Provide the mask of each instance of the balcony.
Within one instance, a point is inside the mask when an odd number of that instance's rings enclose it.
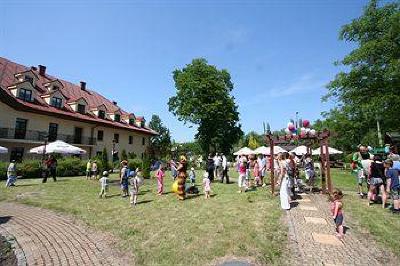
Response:
[[[36,142],[43,143],[48,135],[48,131],[24,130],[20,130],[12,128],[0,128],[0,139],[14,140],[20,142]],[[97,139],[95,138],[87,137],[83,136],[79,138],[78,136],[61,134],[57,134],[57,136],[50,136],[51,140],[55,139],[63,141],[70,144],[81,145],[97,145]]]

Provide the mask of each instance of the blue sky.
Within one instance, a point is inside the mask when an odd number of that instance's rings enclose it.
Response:
[[[89,87],[117,102],[122,108],[144,116],[149,120],[153,113],[158,114],[177,141],[188,141],[193,139],[196,129],[187,127],[168,112],[167,100],[175,91],[171,72],[190,63],[193,58],[204,57],[212,64],[230,71],[235,88],[233,93],[239,106],[242,127],[245,132],[252,130],[263,132],[262,122],[270,122],[272,129],[280,129],[286,126],[288,120],[298,111],[303,119],[316,120],[321,112],[330,108],[333,103],[321,103],[320,99],[326,92],[325,85],[340,70],[332,64],[351,50],[352,45],[338,40],[338,32],[341,26],[359,16],[368,1],[356,0],[227,1],[121,1],[59,1],[12,1],[2,0],[0,4],[0,55],[27,66],[41,64],[46,65],[49,73],[73,82],[86,81]]]

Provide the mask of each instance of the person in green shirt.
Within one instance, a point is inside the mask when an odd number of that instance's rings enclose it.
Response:
[[[358,194],[362,197],[364,196],[363,189],[363,183],[365,183],[368,189],[367,179],[372,155],[369,152],[367,147],[362,145],[359,146],[359,151],[354,153],[352,159],[352,165],[353,171],[357,177],[358,187]]]

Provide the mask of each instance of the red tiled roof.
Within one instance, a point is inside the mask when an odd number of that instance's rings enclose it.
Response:
[[[36,73],[39,79],[36,83],[36,87],[39,97],[35,98],[33,103],[23,101],[13,96],[7,88],[12,85],[13,85],[19,82],[14,76],[14,74],[30,70],[30,68],[10,61],[4,58],[0,57],[0,100],[6,103],[16,109],[44,114],[61,117],[72,120],[77,120],[97,124],[101,124],[105,126],[114,127],[140,132],[145,134],[154,135],[158,133],[146,127],[142,128],[136,126],[130,125],[124,121],[118,122],[110,120],[101,119],[89,113],[84,115],[73,111],[70,106],[66,103],[62,109],[58,109],[47,104],[40,96],[48,93],[47,89],[44,86],[45,83],[57,79],[63,84],[63,87],[58,89],[68,100],[68,102],[73,102],[81,98],[85,99],[88,104],[88,108],[89,110],[104,104],[108,112],[120,111],[123,115],[127,115],[130,113],[124,111],[112,103],[112,102],[96,92],[88,89],[82,90],[80,86],[46,74],[45,77]]]

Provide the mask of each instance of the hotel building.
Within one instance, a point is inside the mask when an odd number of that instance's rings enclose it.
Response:
[[[128,153],[135,153],[139,158],[143,157],[149,144],[150,137],[158,133],[145,126],[145,118],[123,110],[116,103],[105,98],[96,92],[88,88],[87,84],[82,81],[77,85],[48,74],[45,66],[41,65],[37,67],[27,67],[13,62],[4,58],[0,57],[0,146],[8,148],[9,154],[0,154],[0,160],[5,161],[38,158],[38,155],[29,154],[30,149],[43,144],[47,141],[61,140],[86,150],[87,154],[82,158],[89,158],[101,153],[104,147],[108,150],[110,159],[113,150],[116,157],[124,150]]]

